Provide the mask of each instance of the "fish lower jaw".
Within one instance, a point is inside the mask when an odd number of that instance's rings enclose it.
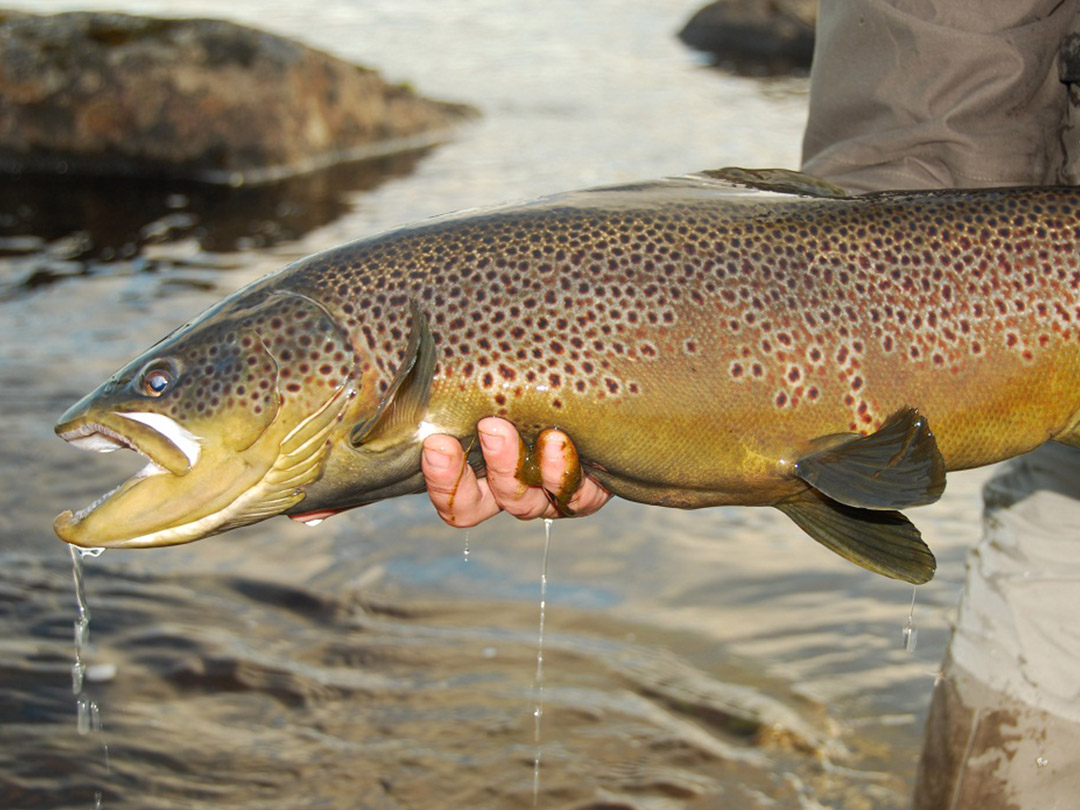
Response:
[[[59,526],[62,519],[65,525],[78,525],[110,498],[123,488],[133,485],[138,481],[155,475],[168,474],[167,470],[150,457],[144,450],[121,434],[103,425],[95,423],[88,423],[59,434],[60,438],[81,449],[102,453],[112,452],[123,449],[131,450],[140,456],[147,462],[145,466],[127,479],[103,494],[88,505],[76,511],[66,510],[56,520],[55,525]]]
[[[281,513],[303,500],[304,494],[296,489],[284,489],[264,480],[240,494],[231,502],[219,510],[187,522],[133,536],[113,539],[101,538],[82,524],[122,488],[135,485],[139,479],[159,474],[150,468],[166,472],[152,463],[87,507],[74,513],[68,509],[54,520],[54,530],[61,539],[70,544],[86,548],[133,549],[185,544],[234,528],[250,524]]]
[[[168,474],[168,471],[149,459],[147,464],[135,474],[97,498],[91,504],[76,511],[67,510],[64,514],[69,514],[74,522],[81,522],[119,490],[138,481],[155,475]]]

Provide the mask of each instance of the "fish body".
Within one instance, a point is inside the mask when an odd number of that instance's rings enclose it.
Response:
[[[529,203],[438,219],[361,240],[307,258],[238,291],[137,358],[65,415],[56,429],[64,438],[106,449],[126,443],[149,457],[153,469],[88,512],[57,518],[61,538],[82,545],[157,545],[191,540],[279,513],[328,513],[423,488],[419,464],[423,436],[447,432],[473,447],[478,419],[496,414],[514,422],[528,442],[552,425],[572,436],[584,470],[617,495],[648,503],[688,508],[726,504],[777,505],[817,540],[872,570],[917,582],[930,578],[934,559],[898,509],[933,501],[944,487],[944,471],[986,465],[1027,451],[1050,439],[1077,444],[1080,393],[1080,191],[1066,187],[888,193],[854,196],[794,173],[728,171],[559,195]]]

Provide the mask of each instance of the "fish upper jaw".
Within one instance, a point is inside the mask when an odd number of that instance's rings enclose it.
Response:
[[[169,417],[151,412],[112,412],[95,415],[83,414],[61,421],[54,430],[59,437],[79,448],[100,452],[110,452],[124,448],[133,450],[158,469],[179,476],[185,475],[198,459],[202,441]]]

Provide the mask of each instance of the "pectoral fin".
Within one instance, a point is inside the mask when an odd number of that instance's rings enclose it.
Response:
[[[934,555],[921,538],[919,530],[901,513],[894,511],[861,509],[838,503],[818,493],[812,492],[796,500],[775,505],[815,540],[841,556],[875,573],[916,584],[923,584],[933,577],[936,567]]]
[[[381,445],[390,445],[407,439],[415,433],[428,408],[436,358],[434,343],[426,317],[414,302],[410,302],[411,325],[408,343],[405,353],[406,361],[401,367],[374,417],[354,428],[350,436],[353,447],[363,445],[369,449],[377,451]]]
[[[914,409],[906,408],[895,413],[873,434],[857,437],[813,453],[799,460],[794,467],[797,476],[830,498],[852,507],[886,510],[929,504],[939,499],[945,487],[945,464],[926,419]]]

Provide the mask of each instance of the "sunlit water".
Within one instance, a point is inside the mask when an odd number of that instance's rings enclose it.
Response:
[[[804,81],[735,79],[705,68],[673,38],[695,2],[434,2],[221,3],[112,1],[113,8],[186,15],[227,15],[302,38],[432,94],[470,103],[484,116],[440,149],[259,192],[213,192],[161,183],[107,188],[5,186],[0,193],[0,470],[0,807],[104,808],[517,808],[531,804],[557,808],[906,808],[925,708],[944,648],[967,547],[976,539],[981,472],[953,477],[943,502],[911,513],[939,557],[938,577],[918,591],[918,647],[910,587],[867,574],[823,550],[771,510],[718,509],[687,513],[616,502],[586,520],[559,521],[550,553],[558,574],[545,585],[543,647],[538,650],[536,564],[544,540],[534,526],[497,518],[463,535],[445,527],[422,496],[377,504],[309,528],[279,519],[185,547],[105,554],[86,573],[95,644],[79,652],[86,699],[98,706],[104,732],[81,736],[72,721],[72,583],[68,555],[49,527],[55,513],[90,502],[140,465],[134,457],[78,453],[51,435],[55,416],[137,352],[238,285],[308,252],[430,214],[567,189],[730,165],[796,166],[806,101]],[[538,746],[537,685],[543,684],[542,753]],[[15,7],[58,10],[59,4],[15,2]]]

